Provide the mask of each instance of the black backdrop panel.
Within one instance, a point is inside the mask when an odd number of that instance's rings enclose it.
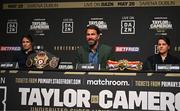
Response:
[[[59,57],[60,57],[61,61],[72,62],[74,61],[75,52],[78,47],[82,45],[86,44],[84,31],[85,27],[89,24],[95,24],[102,28],[102,33],[101,42],[109,45],[115,48],[122,49],[123,47],[136,49],[138,49],[134,51],[130,50],[126,50],[125,52],[115,50],[117,58],[120,59],[137,60],[144,61],[146,57],[155,53],[155,41],[158,35],[167,35],[170,39],[172,44],[171,51],[175,56],[179,56],[180,48],[180,42],[178,36],[180,35],[179,26],[180,22],[179,21],[180,17],[177,13],[180,8],[179,6],[164,6],[150,7],[152,6],[144,7],[107,7],[109,8],[103,7],[98,8],[90,7],[88,8],[84,6],[83,8],[60,8],[50,8],[52,9],[41,8],[17,9],[19,8],[11,9],[3,8],[1,11],[1,17],[0,21],[1,25],[0,36],[1,39],[0,44],[1,48],[0,61],[12,61],[13,56],[15,55],[18,50],[19,45],[20,47],[19,40],[23,34],[32,34],[34,41],[34,49],[40,49],[45,50]],[[159,30],[158,31],[156,26],[154,30],[150,25],[160,25],[164,27]],[[4,47],[15,47],[16,49],[7,49],[3,50]],[[106,2],[97,2],[102,4]],[[22,5],[17,3],[17,7],[18,6]],[[7,4],[0,4],[3,6]],[[83,2],[84,4],[89,2]],[[35,27],[32,29],[29,27]],[[159,21],[161,23],[156,23]],[[42,27],[38,29],[37,27]]]

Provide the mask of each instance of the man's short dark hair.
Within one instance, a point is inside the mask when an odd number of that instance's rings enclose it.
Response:
[[[92,29],[96,30],[96,31],[98,35],[102,33],[100,29],[95,25],[90,25],[86,27],[85,32],[86,33],[88,29]]]
[[[157,39],[157,43],[158,45],[158,41],[162,39],[163,40],[170,46],[170,39],[168,37],[164,36],[159,36]]]
[[[21,38],[21,41],[20,41],[22,45],[22,42],[23,38],[27,38],[31,43],[33,43],[33,39],[31,35],[27,34],[25,36],[24,34]]]

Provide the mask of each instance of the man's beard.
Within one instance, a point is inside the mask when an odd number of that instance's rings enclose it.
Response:
[[[91,47],[97,44],[97,41],[95,40],[88,40],[88,43],[90,47]]]

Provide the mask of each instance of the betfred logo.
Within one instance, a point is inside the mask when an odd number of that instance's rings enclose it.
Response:
[[[121,53],[132,52],[139,52],[140,48],[138,47],[124,47],[116,46],[115,48],[115,52]]]
[[[20,51],[21,49],[21,47],[17,46],[0,46],[0,51]]]

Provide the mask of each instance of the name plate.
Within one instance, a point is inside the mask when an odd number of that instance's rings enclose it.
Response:
[[[156,64],[156,71],[180,71],[180,65],[178,64]]]
[[[74,67],[72,63],[73,62],[60,62],[60,65],[59,63],[58,69],[65,70],[70,70],[74,69]]]
[[[76,69],[79,70],[100,70],[100,65],[98,64],[76,64]]]
[[[15,62],[0,62],[0,68],[18,68],[18,64]]]

